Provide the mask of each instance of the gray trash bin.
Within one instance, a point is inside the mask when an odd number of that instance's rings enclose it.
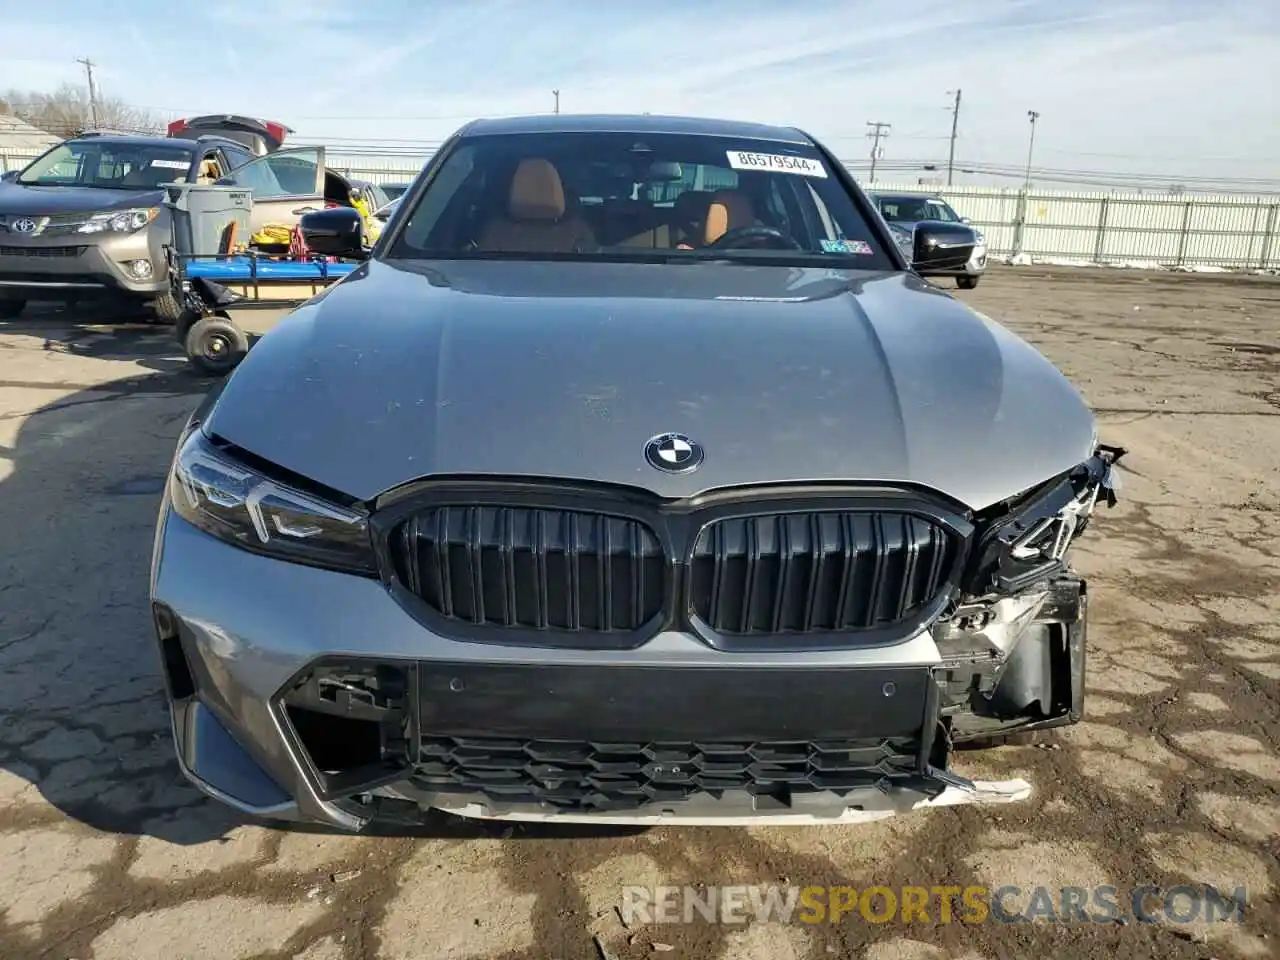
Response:
[[[220,248],[228,224],[235,223],[238,242],[247,244],[253,193],[242,187],[179,183],[165,185],[166,195],[165,205],[170,208],[174,231],[175,251],[180,254],[201,255],[214,255],[223,252]]]

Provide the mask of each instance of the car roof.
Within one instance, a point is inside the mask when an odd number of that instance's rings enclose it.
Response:
[[[534,133],[584,133],[588,132],[688,134],[765,140],[808,145],[813,140],[797,128],[719,119],[674,116],[611,114],[547,114],[474,120],[463,129],[467,136],[480,136]]]
[[[85,142],[90,141],[111,144],[122,144],[152,146],[159,148],[175,146],[192,150],[211,143],[230,143],[243,147],[243,145],[228,138],[213,135],[203,136],[198,140],[194,138],[178,138],[174,137],[108,133],[94,133],[90,132],[69,138],[66,142]]]

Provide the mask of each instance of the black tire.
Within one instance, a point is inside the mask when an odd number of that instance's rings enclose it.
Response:
[[[959,288],[969,290],[976,288],[981,277],[975,276],[959,276],[956,281]]]
[[[165,292],[151,301],[150,306],[151,312],[155,322],[165,324],[176,324],[181,317],[185,310],[184,304],[170,292]]]
[[[189,309],[184,310],[175,323],[174,328],[175,339],[185,348],[186,341],[191,328],[196,323],[201,319],[202,314]]]
[[[26,300],[10,299],[0,299],[0,319],[15,319],[21,314],[26,305]]]
[[[200,318],[190,327],[185,344],[185,352],[189,361],[198,372],[206,376],[224,376],[232,371],[243,359],[249,348],[249,339],[245,332],[228,319],[216,316]]]

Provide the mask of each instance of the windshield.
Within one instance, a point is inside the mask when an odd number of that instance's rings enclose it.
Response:
[[[35,161],[24,170],[18,180],[20,184],[50,186],[73,186],[128,190],[156,189],[162,184],[186,180],[194,157],[190,149],[174,146],[91,140],[80,140],[63,143]]]
[[[809,263],[878,270],[896,268],[848,190],[815,149],[807,145],[688,134],[560,133],[479,136],[461,139],[442,162],[387,253],[391,258],[504,258],[679,260],[739,259]]]
[[[904,197],[882,197],[877,201],[882,214],[889,222],[917,222],[925,220],[949,222],[960,222],[960,218],[948,204],[938,198]]]

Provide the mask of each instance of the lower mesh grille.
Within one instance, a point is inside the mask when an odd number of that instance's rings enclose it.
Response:
[[[603,742],[455,737],[426,737],[421,740],[414,779],[418,786],[438,792],[478,793],[501,803],[546,803],[569,809],[630,809],[647,803],[680,801],[702,791],[716,797],[726,791],[745,791],[757,796],[788,800],[795,794],[829,791],[839,795],[914,773],[917,745],[909,740],[851,740],[694,743]]]
[[[54,258],[72,258],[80,256],[84,253],[86,246],[33,246],[29,247],[15,246],[0,246],[0,256],[6,256],[49,259]]]
[[[748,635],[868,630],[898,624],[920,613],[945,589],[954,564],[956,545],[946,529],[918,515],[899,512],[849,512],[795,513],[720,520],[705,527],[697,541],[692,560],[690,604],[695,613],[713,629],[724,634]]]
[[[442,616],[477,624],[572,631],[634,631],[660,614],[664,600],[664,558],[658,539],[646,525],[634,520],[597,513],[498,506],[443,506],[422,511],[401,524],[391,539],[394,568],[403,583]]]

